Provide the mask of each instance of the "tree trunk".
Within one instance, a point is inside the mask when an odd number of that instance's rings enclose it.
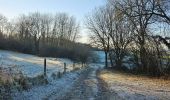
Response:
[[[111,67],[114,67],[113,60],[111,53],[109,53],[110,63],[111,63]]]
[[[146,51],[143,44],[142,46],[141,44],[140,53],[141,65],[141,69],[143,72],[147,71],[147,61],[146,63],[147,60],[146,55]]]
[[[39,54],[39,44],[40,38],[37,39],[37,37],[35,35],[34,40],[35,52],[35,54]]]
[[[108,68],[108,52],[105,52],[105,68]]]

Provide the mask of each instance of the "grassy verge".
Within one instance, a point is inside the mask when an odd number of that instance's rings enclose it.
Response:
[[[134,95],[132,96],[139,94],[145,96],[147,99],[147,96],[152,96],[158,98],[162,98],[166,100],[167,99],[170,97],[170,80],[167,80],[159,78],[153,78],[145,76],[139,75],[135,75],[128,73],[123,73],[118,71],[114,71],[102,70],[99,75],[100,79],[101,79],[107,84],[110,89],[111,90],[116,92],[117,93],[123,94],[124,93],[130,95]]]

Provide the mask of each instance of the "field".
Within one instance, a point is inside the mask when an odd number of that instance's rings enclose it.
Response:
[[[43,74],[44,66],[44,57],[39,57],[32,55],[24,54],[10,51],[6,51],[0,50],[0,64],[1,68],[8,69],[8,68],[12,68],[12,70],[17,71],[15,72],[20,71],[26,76],[29,77],[36,77],[38,75]],[[66,63],[67,67],[67,70],[70,71],[73,69],[73,62],[71,60],[58,58],[46,58],[47,60],[47,75],[49,76],[53,73],[60,71],[63,72],[64,67],[64,63]]]

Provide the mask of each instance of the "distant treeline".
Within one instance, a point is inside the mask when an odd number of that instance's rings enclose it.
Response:
[[[0,49],[12,50],[25,53],[34,54],[40,56],[60,57],[67,58],[85,63],[91,54],[90,51],[90,46],[84,44],[78,43],[76,43],[77,38],[79,38],[79,25],[75,18],[65,13],[58,13],[54,16],[49,14],[42,14],[37,12],[35,13],[31,13],[27,15],[22,15],[15,19],[11,21],[8,20],[5,16],[1,15],[0,16]]]

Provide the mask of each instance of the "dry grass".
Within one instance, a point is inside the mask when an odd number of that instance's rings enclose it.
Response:
[[[12,83],[13,82],[13,78],[10,73],[6,71],[0,70],[0,76],[1,82],[5,83],[8,82]]]
[[[155,96],[159,98],[168,99],[168,96],[170,99],[170,80],[159,79],[155,78],[150,78],[143,76],[139,76],[128,74],[126,72],[126,74],[115,71],[112,72],[110,71],[105,70],[100,73],[100,78],[106,82],[107,83],[111,90],[118,91],[123,91],[132,94],[138,93],[139,94],[151,96]]]

